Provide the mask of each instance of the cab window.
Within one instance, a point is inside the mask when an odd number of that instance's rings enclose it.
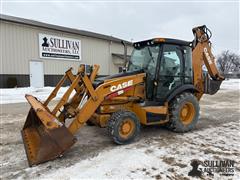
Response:
[[[156,68],[158,56],[159,54],[159,45],[154,45],[150,46],[146,46],[138,49],[134,49],[130,60],[129,63],[128,71],[131,71],[144,70],[149,76],[154,77],[155,75]]]
[[[164,45],[163,51],[163,55],[161,59],[160,70],[160,75],[169,76],[179,76],[181,72],[182,68],[182,63],[181,65],[182,58],[182,54],[180,49],[178,49],[178,46],[174,45]]]

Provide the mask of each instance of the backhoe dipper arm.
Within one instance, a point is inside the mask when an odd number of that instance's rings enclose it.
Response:
[[[224,77],[220,75],[220,74],[216,66],[215,58],[212,53],[211,48],[211,43],[209,39],[210,39],[212,34],[211,33],[209,29],[204,25],[205,26],[200,26],[192,29],[195,38],[193,42],[193,58],[192,63],[193,61],[194,79],[194,84],[197,89],[199,92],[199,99],[206,90],[205,88],[204,90],[205,84],[204,86],[205,81],[202,70],[202,66],[205,64],[209,74],[213,81],[223,81]],[[220,87],[220,85],[222,83],[218,83]]]

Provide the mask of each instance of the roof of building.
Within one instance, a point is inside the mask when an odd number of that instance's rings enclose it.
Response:
[[[116,42],[121,43],[123,40],[126,44],[130,45],[132,44],[131,42],[127,41],[111,36],[101,34],[93,32],[82,30],[71,28],[55,25],[41,22],[33,20],[22,18],[12,16],[1,14],[0,15],[0,21],[4,21],[16,23],[33,26],[38,27],[40,27],[55,30],[70,33],[84,36],[97,38],[100,39]]]

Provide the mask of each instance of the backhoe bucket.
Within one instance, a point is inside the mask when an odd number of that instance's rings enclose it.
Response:
[[[223,80],[225,79],[219,80],[214,80],[209,78],[209,75],[205,75],[204,84],[204,93],[212,95],[218,92],[218,90],[219,90]]]
[[[52,115],[47,107],[46,107],[39,101],[34,97],[30,95],[26,95],[26,98],[31,106],[31,108],[29,112],[25,123],[23,128],[21,132],[24,145],[28,160],[29,166],[39,164],[56,158],[60,156],[76,142],[74,137],[68,130],[65,125],[58,121],[55,116]]]

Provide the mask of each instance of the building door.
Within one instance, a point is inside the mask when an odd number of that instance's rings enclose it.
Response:
[[[43,66],[43,62],[39,61],[30,61],[30,86],[33,87],[43,87],[44,85],[44,79]]]

